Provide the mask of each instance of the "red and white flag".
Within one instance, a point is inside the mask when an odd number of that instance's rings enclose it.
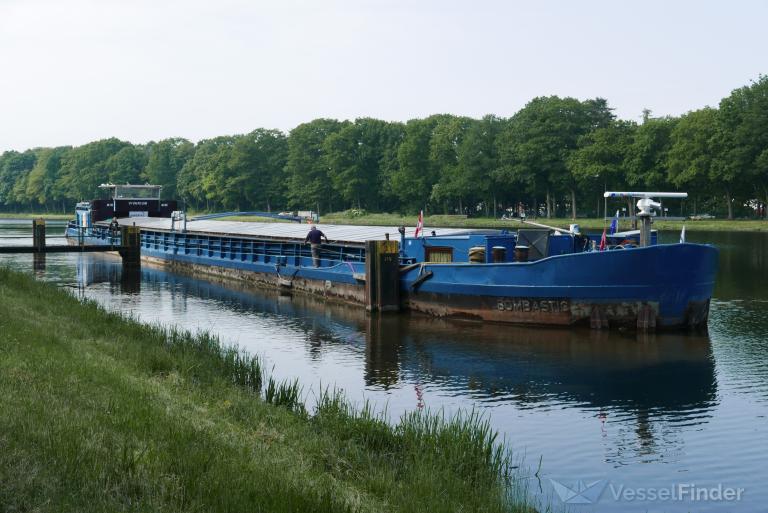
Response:
[[[420,211],[415,232],[414,237],[419,237],[420,233],[424,232],[423,231],[423,211]]]
[[[604,228],[600,243],[599,248],[600,251],[604,251],[606,249],[607,243],[606,233],[606,229]]]

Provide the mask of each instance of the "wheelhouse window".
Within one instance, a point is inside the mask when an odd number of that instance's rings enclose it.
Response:
[[[449,247],[431,247],[425,247],[425,261],[435,263],[449,263],[453,262],[453,248]]]

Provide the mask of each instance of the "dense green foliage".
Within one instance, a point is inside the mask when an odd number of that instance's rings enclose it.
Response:
[[[118,313],[110,313],[90,301],[80,302],[66,291],[0,267],[0,511],[7,512],[177,512],[331,512],[495,512],[530,511],[508,453],[486,420],[470,413],[448,418],[422,411],[407,414],[391,425],[367,406],[355,408],[337,392],[321,392],[310,412],[301,401],[300,387],[294,382],[280,383],[265,376],[260,360],[223,346],[212,336],[143,325]]]
[[[223,136],[193,144],[183,139],[169,139],[138,146],[112,138],[75,147],[39,148],[23,152],[9,151],[0,156],[0,208],[9,211],[70,210],[76,201],[93,197],[100,182],[150,182],[165,185],[166,197],[182,198],[190,210],[253,210],[312,209],[324,212],[348,209],[410,213],[423,209],[436,213],[500,215],[504,208],[523,203],[531,210],[551,216],[602,215],[600,197],[604,189],[685,190],[691,193],[687,212],[753,217],[762,213],[768,200],[768,77],[764,77],[722,99],[718,108],[707,107],[678,117],[653,118],[646,110],[641,123],[616,119],[605,99],[580,100],[553,96],[535,98],[509,119],[490,115],[477,119],[441,114],[402,123],[363,118],[352,121],[319,119],[299,125],[287,135],[277,130],[258,129],[246,135]]]

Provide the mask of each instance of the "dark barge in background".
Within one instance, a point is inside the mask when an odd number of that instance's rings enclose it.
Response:
[[[161,200],[158,186],[102,186],[112,192],[112,198],[77,204],[77,218],[68,224],[67,235],[73,243],[102,244],[112,243],[116,233],[108,224],[113,215],[120,226],[136,226],[141,230],[141,258],[175,267],[234,278],[258,284],[308,292],[367,306],[371,310],[413,310],[437,316],[504,323],[554,325],[586,324],[595,328],[626,327],[645,329],[706,326],[718,261],[718,250],[711,245],[683,243],[658,244],[648,218],[641,231],[618,233],[606,238],[606,250],[598,251],[590,238],[575,231],[544,228],[522,228],[513,232],[501,230],[436,229],[427,236],[406,236],[404,228],[333,225],[321,225],[330,242],[322,246],[320,266],[314,268],[309,246],[303,243],[309,226],[295,223],[214,221],[209,219],[188,219],[176,209],[175,202]],[[638,202],[640,217],[648,214],[653,202],[645,198]]]

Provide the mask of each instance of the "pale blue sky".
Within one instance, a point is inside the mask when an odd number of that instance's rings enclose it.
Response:
[[[656,115],[676,115],[707,105],[716,105],[721,98],[768,70],[768,1],[642,1],[460,2],[446,1],[290,1],[0,0],[0,150],[81,143],[112,136],[138,143],[176,136],[197,140],[218,135],[247,132],[258,127],[288,129],[319,116],[346,119],[368,116],[389,120],[405,120],[440,112],[478,117],[488,113],[509,117],[537,95],[606,97],[619,117],[638,120],[645,106]]]

